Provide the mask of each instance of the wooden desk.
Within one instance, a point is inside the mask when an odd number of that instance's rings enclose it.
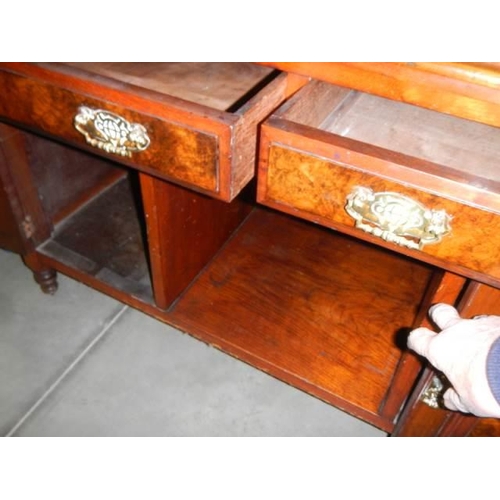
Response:
[[[18,250],[46,293],[56,292],[55,271],[62,272],[182,330],[395,435],[497,435],[497,421],[467,417],[427,406],[422,400],[434,375],[404,348],[408,330],[426,322],[428,305],[440,301],[456,304],[465,315],[500,313],[500,268],[498,264],[500,192],[496,163],[498,156],[497,65],[285,63],[263,64],[114,64],[0,64],[0,113],[2,204],[9,209],[0,220],[0,245]],[[421,218],[426,221],[401,229],[401,209]],[[373,220],[364,209],[375,200],[385,216]]]

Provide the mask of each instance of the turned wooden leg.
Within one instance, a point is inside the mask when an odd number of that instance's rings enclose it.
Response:
[[[45,269],[38,272],[34,272],[34,278],[36,282],[40,285],[42,292],[52,295],[57,291],[58,285],[57,278],[57,274],[55,270],[51,269]]]
[[[32,271],[36,282],[40,285],[42,292],[52,295],[56,292],[58,287],[57,278],[57,274],[55,270],[47,266],[41,262],[39,256],[35,253],[31,253],[23,257],[25,263]]]

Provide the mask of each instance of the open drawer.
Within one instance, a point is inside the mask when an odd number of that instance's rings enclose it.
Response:
[[[233,199],[255,174],[255,164],[257,124],[284,100],[289,89],[287,75],[250,63],[63,63],[46,64],[2,63],[0,67],[0,118],[93,151],[148,173],[227,201]]]
[[[500,263],[498,259],[500,240],[500,129],[313,80],[303,88],[263,124],[259,168],[258,201],[266,205],[347,233],[479,280],[495,284],[500,283]]]

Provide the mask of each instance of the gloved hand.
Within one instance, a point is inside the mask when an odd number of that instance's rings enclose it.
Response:
[[[429,313],[432,319],[442,331],[438,334],[422,327],[411,332],[408,338],[408,346],[419,354],[425,356],[433,366],[442,372],[448,379],[452,386],[444,393],[444,403],[447,408],[473,414],[482,417],[500,417],[500,405],[495,398],[491,390],[486,371],[487,359],[491,346],[500,335],[500,316],[484,316],[467,320],[461,318],[454,307],[444,304],[438,304],[430,308]]]

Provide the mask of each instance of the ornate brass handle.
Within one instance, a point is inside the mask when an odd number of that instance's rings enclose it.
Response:
[[[364,231],[379,237],[386,241],[392,242],[405,247],[415,249],[421,249],[425,244],[436,243],[440,241],[442,237],[451,232],[450,223],[451,217],[443,210],[434,210],[428,209],[419,203],[405,196],[391,192],[384,192],[376,193],[371,189],[363,187],[356,187],[347,197],[345,209],[350,216],[355,219],[355,226]]]
[[[92,109],[85,106],[80,106],[78,112],[74,119],[74,126],[85,138],[87,142],[93,146],[108,152],[117,154],[123,156],[131,157],[132,152],[144,151],[150,144],[150,140],[143,125],[135,123],[131,123],[118,115],[105,110],[97,109]]]
[[[441,403],[443,395],[444,389],[444,384],[438,376],[434,376],[430,383],[420,397],[420,400],[428,406],[432,408],[437,409],[442,407]]]

